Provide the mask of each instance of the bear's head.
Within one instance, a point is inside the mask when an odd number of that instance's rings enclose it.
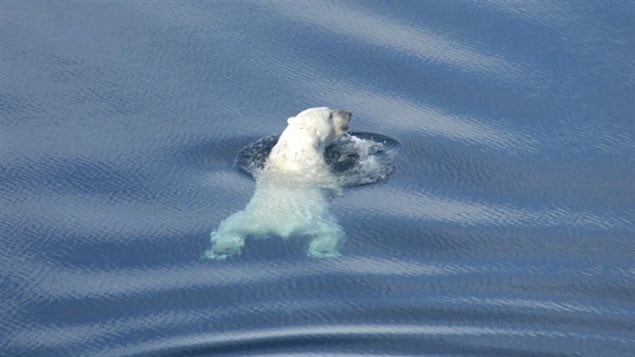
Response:
[[[289,118],[287,122],[289,126],[300,129],[308,130],[314,133],[323,147],[330,145],[336,138],[347,132],[351,118],[351,112],[339,110],[333,110],[326,107],[318,107],[304,110],[294,117]]]

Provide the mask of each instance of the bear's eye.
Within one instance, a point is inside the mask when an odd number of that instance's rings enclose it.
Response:
[[[333,112],[330,112],[328,118],[330,121],[333,117]]]

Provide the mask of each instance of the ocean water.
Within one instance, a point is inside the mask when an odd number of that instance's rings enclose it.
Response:
[[[334,355],[633,356],[635,350],[635,1],[290,1],[74,1],[62,2],[1,0],[0,17],[0,356],[284,355]],[[220,262],[203,258],[211,232],[228,215],[246,206],[256,184],[233,164],[237,153],[249,143],[281,133],[289,116],[314,105],[352,110],[351,130],[385,135],[400,142],[394,173],[387,182],[347,188],[329,207],[348,236],[339,258],[313,260],[305,255],[307,240],[249,239],[241,255]]]

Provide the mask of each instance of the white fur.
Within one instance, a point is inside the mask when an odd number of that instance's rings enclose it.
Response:
[[[324,160],[324,149],[347,130],[350,119],[350,113],[334,111],[324,107],[308,109],[289,119],[288,124],[272,150],[262,171],[256,175],[256,191],[244,210],[234,213],[222,222],[216,231],[211,234],[212,247],[205,253],[209,258],[222,259],[240,252],[247,236],[259,236],[274,235],[286,238],[292,235],[303,235],[312,238],[307,255],[315,257],[330,257],[339,255],[339,250],[344,238],[344,232],[328,210],[328,200],[339,189]]]
[[[267,161],[267,169],[273,171],[286,174],[302,174],[323,175],[328,173],[323,154],[325,147],[331,144],[344,131],[340,130],[342,123],[337,121],[339,117],[332,112],[329,108],[321,107],[308,109],[287,120],[288,125],[280,136]],[[347,120],[344,125],[349,125]]]

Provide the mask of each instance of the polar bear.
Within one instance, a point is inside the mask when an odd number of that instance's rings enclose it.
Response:
[[[346,235],[329,210],[329,200],[340,192],[341,186],[329,170],[324,158],[324,149],[348,131],[351,116],[350,112],[330,109],[326,107],[318,107],[305,110],[287,120],[287,126],[272,149],[266,161],[263,169],[256,174],[256,189],[245,209],[237,212],[222,221],[218,228],[211,233],[211,248],[204,254],[210,259],[223,259],[239,253],[244,245],[246,236],[260,237],[272,235],[288,238],[293,235],[308,236],[311,240],[308,250],[309,257],[336,257]]]
[[[329,174],[324,157],[324,149],[334,142],[336,138],[347,132],[351,116],[350,112],[331,110],[325,107],[307,109],[296,116],[288,119],[288,125],[279,138],[277,144],[273,147],[266,164],[269,171],[286,174],[297,175],[307,174],[307,169],[313,175],[317,175],[321,178]]]

